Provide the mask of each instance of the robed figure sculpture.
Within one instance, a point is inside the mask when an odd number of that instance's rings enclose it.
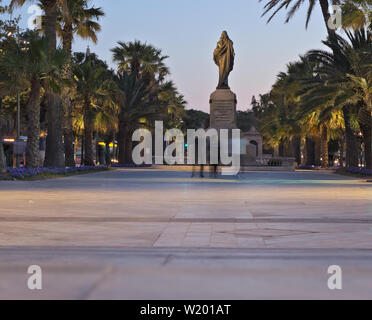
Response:
[[[228,81],[229,73],[233,70],[234,64],[235,54],[233,46],[233,41],[229,37],[226,31],[223,31],[220,39],[218,43],[217,42],[217,47],[214,51],[214,61],[219,68],[219,81],[217,89],[229,89]]]

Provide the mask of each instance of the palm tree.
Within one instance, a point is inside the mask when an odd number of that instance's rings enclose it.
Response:
[[[162,56],[161,50],[155,48],[151,45],[137,41],[126,43],[119,41],[118,46],[112,49],[114,62],[118,63],[118,71],[119,73],[124,71],[134,73],[138,78],[141,74],[158,75],[160,80],[163,80],[164,78],[169,72],[167,68],[164,64],[164,60],[168,58],[168,56]]]
[[[272,20],[277,13],[283,9],[288,10],[287,18],[286,19],[286,24],[290,21],[296,13],[301,7],[304,2],[308,2],[308,7],[306,21],[306,27],[308,27],[312,14],[317,3],[319,3],[321,8],[323,17],[329,37],[334,37],[336,33],[335,29],[330,29],[328,23],[331,17],[329,10],[330,0],[267,0],[264,10],[263,16],[271,12],[272,13],[268,20],[268,24]],[[332,0],[331,4],[336,5],[341,4],[342,0]],[[259,0],[260,3],[264,0]]]
[[[308,2],[308,7],[306,21],[306,27],[308,26],[313,12],[315,7],[318,2],[320,6],[328,35],[329,39],[336,41],[336,30],[330,28],[328,23],[331,17],[329,11],[330,0],[268,0],[264,8],[265,8],[263,15],[265,15],[272,11],[270,18],[269,16],[268,23],[272,20],[276,14],[282,10],[288,10],[287,18],[286,19],[286,23],[290,21],[296,13],[304,3],[304,2]],[[349,146],[348,151],[351,156],[353,146],[356,145],[355,140],[352,134],[352,129],[350,126],[350,122],[346,120],[346,130],[348,134],[346,136],[346,142]],[[343,109],[345,119],[349,119],[351,110],[349,106],[345,106],[344,111]],[[344,1],[338,0],[332,0],[331,4],[338,5]],[[333,52],[336,56],[338,54],[336,46]],[[355,162],[352,159],[351,162]],[[263,0],[259,0],[260,2]]]
[[[160,91],[158,95],[159,101],[163,108],[163,112],[164,128],[176,128],[180,129],[183,124],[183,118],[185,114],[185,108],[186,102],[183,95],[179,94],[177,89],[172,81],[168,81],[160,85]]]
[[[350,56],[350,62],[353,72],[353,73],[349,75],[351,83],[355,92],[355,99],[358,99],[357,107],[358,111],[357,118],[364,142],[365,151],[366,167],[372,169],[372,115],[372,68],[371,70],[372,62],[372,32],[361,29],[352,33],[347,33],[353,49]]]
[[[103,158],[98,158],[97,161],[101,164],[111,165],[111,158],[111,153],[110,146],[112,143],[113,149],[113,154],[115,154],[115,134],[118,130],[118,117],[119,109],[117,105],[112,98],[112,92],[116,90],[116,86],[114,82],[107,84],[105,89],[109,98],[103,101],[102,107],[96,115],[95,120],[94,127],[98,137],[106,144]]]
[[[119,153],[119,162],[122,164],[128,164],[132,162],[132,135],[135,129],[142,127],[149,129],[154,129],[153,124],[154,120],[163,120],[165,127],[172,128],[177,127],[181,129],[185,110],[184,109],[186,102],[183,96],[179,94],[172,81],[160,83],[154,79],[143,79],[143,75],[137,78],[135,74],[124,71],[117,75],[116,80],[118,92],[117,95],[117,103],[119,106],[119,131],[118,135]]]
[[[36,168],[40,166],[39,146],[40,130],[40,109],[41,83],[43,78],[43,84],[57,89],[57,81],[59,78],[59,70],[65,61],[65,54],[60,50],[55,51],[54,55],[51,58],[48,53],[48,44],[45,38],[40,37],[36,34],[31,32],[22,36],[23,40],[21,45],[19,41],[13,40],[13,44],[8,47],[8,51],[0,57],[0,66],[4,74],[11,78],[13,71],[20,67],[22,70],[23,79],[29,83],[30,90],[28,103],[26,107],[28,119],[28,138],[26,152],[26,166],[32,168]]]
[[[118,89],[117,102],[120,108],[119,117],[119,130],[118,135],[119,157],[119,164],[128,164],[132,162],[132,135],[135,129],[142,125],[140,119],[153,116],[157,113],[155,107],[159,105],[157,98],[159,90],[158,82],[154,81],[145,81],[142,77],[138,78],[136,74],[123,71],[116,76],[116,81]]]
[[[101,30],[101,26],[95,21],[105,15],[101,8],[94,7],[89,7],[89,0],[67,0],[67,6],[69,11],[69,15],[66,19],[60,7],[58,11],[57,24],[57,32],[62,41],[63,47],[68,56],[68,62],[64,67],[64,71],[66,79],[71,79],[72,72],[71,68],[72,46],[74,35],[76,35],[84,39],[89,39],[96,43],[97,41],[97,33]],[[74,151],[74,138],[72,120],[72,113],[71,90],[69,87],[65,87],[62,91],[63,124],[65,159],[66,166],[71,167],[75,166]]]
[[[64,155],[64,151],[62,137],[61,108],[61,98],[54,92],[52,88],[46,87],[47,114],[48,122],[48,130],[46,154],[44,166],[65,167]],[[45,27],[44,25],[45,34],[48,44],[48,52],[51,58],[53,56],[56,50],[57,38],[56,32],[57,28],[57,10],[59,5],[62,9],[65,16],[68,17],[69,13],[67,5],[67,0],[41,0],[42,7],[44,8],[45,14]],[[33,1],[31,0],[12,0],[10,4],[11,9],[17,6],[23,6],[26,2]]]
[[[321,108],[323,114],[342,109],[344,116],[347,144],[347,165],[352,166],[358,166],[358,156],[355,147],[357,145],[352,123],[354,115],[358,113],[358,105],[371,111],[371,94],[372,80],[370,67],[372,63],[372,40],[370,34],[364,30],[360,30],[353,33],[347,32],[348,41],[338,35],[335,41],[330,39],[323,43],[332,49],[337,48],[338,54],[336,55],[326,51],[316,50],[310,51],[308,54],[309,59],[313,60],[318,66],[315,71],[317,76],[309,79],[304,82],[306,93],[304,93],[303,100],[304,107],[303,112],[310,112],[315,108]]]
[[[119,163],[126,164],[131,162],[132,145],[131,136],[136,127],[140,126],[139,119],[146,117],[150,117],[157,113],[154,110],[163,104],[159,100],[158,94],[161,92],[161,86],[164,85],[164,80],[169,71],[163,61],[169,57],[162,55],[161,50],[157,49],[150,45],[137,41],[125,43],[123,42],[118,42],[118,46],[112,49],[113,55],[113,59],[118,65],[118,74],[116,80],[119,91],[117,97],[118,105],[120,106],[118,139],[119,149]]]
[[[372,31],[372,2],[369,0],[346,0],[343,6],[343,24],[345,28],[350,28],[356,30],[356,31],[367,27]],[[366,166],[372,169],[372,110],[368,110],[364,107],[361,107],[358,114],[358,122],[364,138],[365,151],[366,159]]]
[[[301,141],[305,136],[308,141],[316,138],[317,134],[310,125],[311,121],[304,121],[297,117],[298,112],[301,107],[301,101],[299,92],[300,84],[299,80],[304,77],[312,73],[312,66],[305,57],[301,57],[300,61],[287,64],[287,72],[280,72],[274,85],[269,95],[270,103],[262,104],[267,107],[260,111],[255,108],[255,112],[261,120],[261,129],[264,133],[265,138],[270,142],[272,147],[279,147],[279,155],[284,156],[295,157],[298,164],[301,164]],[[315,149],[310,152],[315,155]],[[316,157],[310,156],[309,160]]]
[[[332,0],[332,5],[338,5],[343,4],[344,18],[345,27],[359,27],[366,23],[365,16],[366,13],[370,13],[371,7],[370,0],[348,0],[344,1],[338,0]],[[343,106],[343,111],[345,122],[347,153],[347,161],[348,165],[357,166],[358,164],[356,145],[357,146],[355,134],[353,132],[352,124],[353,110],[352,105],[348,104]],[[288,23],[306,0],[268,0],[265,6],[264,16],[269,12],[273,12],[268,21],[269,23],[277,13],[283,9],[289,10],[286,21]],[[330,19],[329,8],[330,0],[308,0],[309,5],[306,23],[307,27],[315,6],[319,1],[330,41],[337,43],[337,37],[336,30],[329,28],[328,23]],[[332,46],[331,48],[335,57],[339,55],[338,59],[342,59],[342,53],[337,50],[339,50],[339,46]],[[364,15],[363,19],[360,18]]]
[[[84,129],[84,164],[88,166],[94,166],[93,145],[93,139],[94,127],[97,114],[102,110],[102,106],[108,96],[107,89],[111,85],[110,76],[107,65],[102,61],[98,59],[95,55],[88,52],[83,62],[77,63],[73,66],[74,81],[76,88],[76,92],[75,103],[81,105],[83,117]]]
[[[357,30],[364,28],[368,25],[372,26],[371,24],[372,20],[372,2],[369,0],[345,0],[343,6],[343,26],[346,28],[351,28]]]

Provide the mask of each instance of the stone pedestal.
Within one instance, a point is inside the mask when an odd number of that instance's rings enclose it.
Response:
[[[211,94],[210,101],[210,128],[217,129],[237,129],[237,111],[236,113],[237,100],[236,95],[229,89],[218,89]]]

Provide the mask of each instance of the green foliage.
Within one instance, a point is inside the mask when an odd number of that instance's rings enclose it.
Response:
[[[19,16],[15,17],[9,16],[5,19],[2,17],[8,15],[9,11],[9,6],[5,6],[1,5],[2,1],[3,0],[0,0],[0,15],[2,16],[0,20],[0,40],[2,44],[1,46],[0,44],[0,52],[4,52],[3,51],[6,47],[3,42],[5,39],[15,35],[19,30],[18,24],[20,20]]]
[[[24,91],[29,88],[31,79],[36,76],[43,80],[43,84],[48,86],[59,92],[61,86],[69,84],[61,79],[61,68],[66,60],[66,56],[63,50],[56,50],[54,54],[50,55],[46,38],[40,36],[34,32],[29,31],[14,37],[6,38],[3,42],[7,49],[4,53],[0,55],[0,68],[1,72],[0,81],[0,90],[3,94],[14,95],[18,92]]]
[[[203,128],[203,129],[209,127],[209,121],[210,117],[209,114],[199,110],[190,109],[192,110],[185,110],[185,112],[183,120],[183,124],[184,130],[191,129],[197,130]]]
[[[100,7],[89,6],[89,0],[67,0],[67,7],[69,11],[69,16],[66,20],[62,7],[58,7],[57,24],[57,32],[59,36],[62,40],[66,38],[66,32],[71,38],[75,34],[80,37],[84,39],[90,39],[96,44],[98,40],[97,37],[97,33],[101,31],[101,27],[99,23],[98,24],[99,19],[105,15],[103,11]]]
[[[141,75],[145,77],[154,77],[161,82],[170,73],[164,62],[169,56],[163,56],[161,50],[157,49],[153,46],[136,40],[137,41],[127,43],[120,41],[118,42],[118,46],[112,49],[113,59],[118,65],[118,73],[125,72],[134,73],[138,77]]]
[[[81,114],[86,111],[86,115],[95,126],[96,130],[105,134],[110,129],[115,130],[115,119],[117,115],[117,110],[113,102],[116,91],[113,72],[110,70],[105,62],[101,60],[94,54],[75,53],[73,57],[73,82],[74,86],[73,97],[73,103],[75,114]],[[83,124],[76,121],[76,126],[77,132]],[[88,111],[83,109],[88,107]],[[76,120],[79,120],[78,116]]]
[[[136,41],[126,43],[122,42],[118,42],[118,46],[112,49],[113,55],[113,59],[118,65],[116,80],[118,90],[117,101],[120,108],[120,121],[131,129],[139,126],[146,127],[151,129],[153,125],[153,120],[163,120],[166,127],[181,127],[185,101],[183,96],[179,94],[172,81],[165,81],[165,77],[170,73],[163,61],[169,57],[162,55],[161,50],[140,41]]]
[[[323,43],[330,48],[335,48],[338,52],[337,56],[331,53],[325,51],[315,50],[310,51],[307,56],[311,60],[316,64],[314,71],[317,76],[303,80],[304,89],[302,114],[310,112],[317,108],[322,110],[322,117],[326,117],[333,110],[337,110],[348,104],[356,105],[361,102],[367,109],[371,110],[372,86],[372,40],[371,33],[363,29],[353,32],[347,32],[347,39],[343,38],[339,36],[335,39],[329,39]]]
[[[246,132],[250,130],[253,127],[257,128],[259,124],[259,123],[255,116],[253,111],[238,111],[237,114],[237,124],[238,128],[244,132]]]
[[[160,90],[158,96],[160,104],[163,110],[164,128],[181,128],[183,125],[183,120],[185,113],[185,107],[186,101],[184,100],[184,96],[178,93],[177,89],[172,81],[168,81],[161,85]]]
[[[343,6],[343,18],[342,23],[345,28],[351,28],[355,30],[358,30],[366,26],[371,25],[372,13],[372,0],[345,0]]]
[[[313,13],[314,9],[318,2],[318,0],[267,0],[264,10],[263,16],[269,13],[271,14],[268,19],[268,23],[276,16],[279,11],[286,10],[287,12],[287,16],[285,22],[287,23],[291,20],[301,7],[304,2],[308,2],[308,5],[306,21],[306,27],[308,27],[311,17]],[[341,3],[343,1],[336,0],[332,0],[332,4],[336,5]],[[329,0],[319,0],[319,2],[323,2],[327,7]],[[260,3],[263,0],[259,0]]]

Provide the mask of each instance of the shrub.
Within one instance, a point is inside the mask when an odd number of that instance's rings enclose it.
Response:
[[[355,167],[351,168],[346,168],[345,171],[354,174],[358,174],[362,176],[371,176],[372,174],[372,170],[370,169],[364,168],[360,168]]]
[[[281,166],[283,165],[283,161],[280,159],[270,159],[268,163],[268,166],[274,167],[277,166],[275,167]]]
[[[65,175],[81,173],[93,171],[105,170],[109,168],[106,166],[82,166],[80,167],[57,168],[49,167],[43,167],[34,169],[26,168],[8,168],[6,175],[3,179],[10,180],[21,180],[34,177],[41,176]]]

